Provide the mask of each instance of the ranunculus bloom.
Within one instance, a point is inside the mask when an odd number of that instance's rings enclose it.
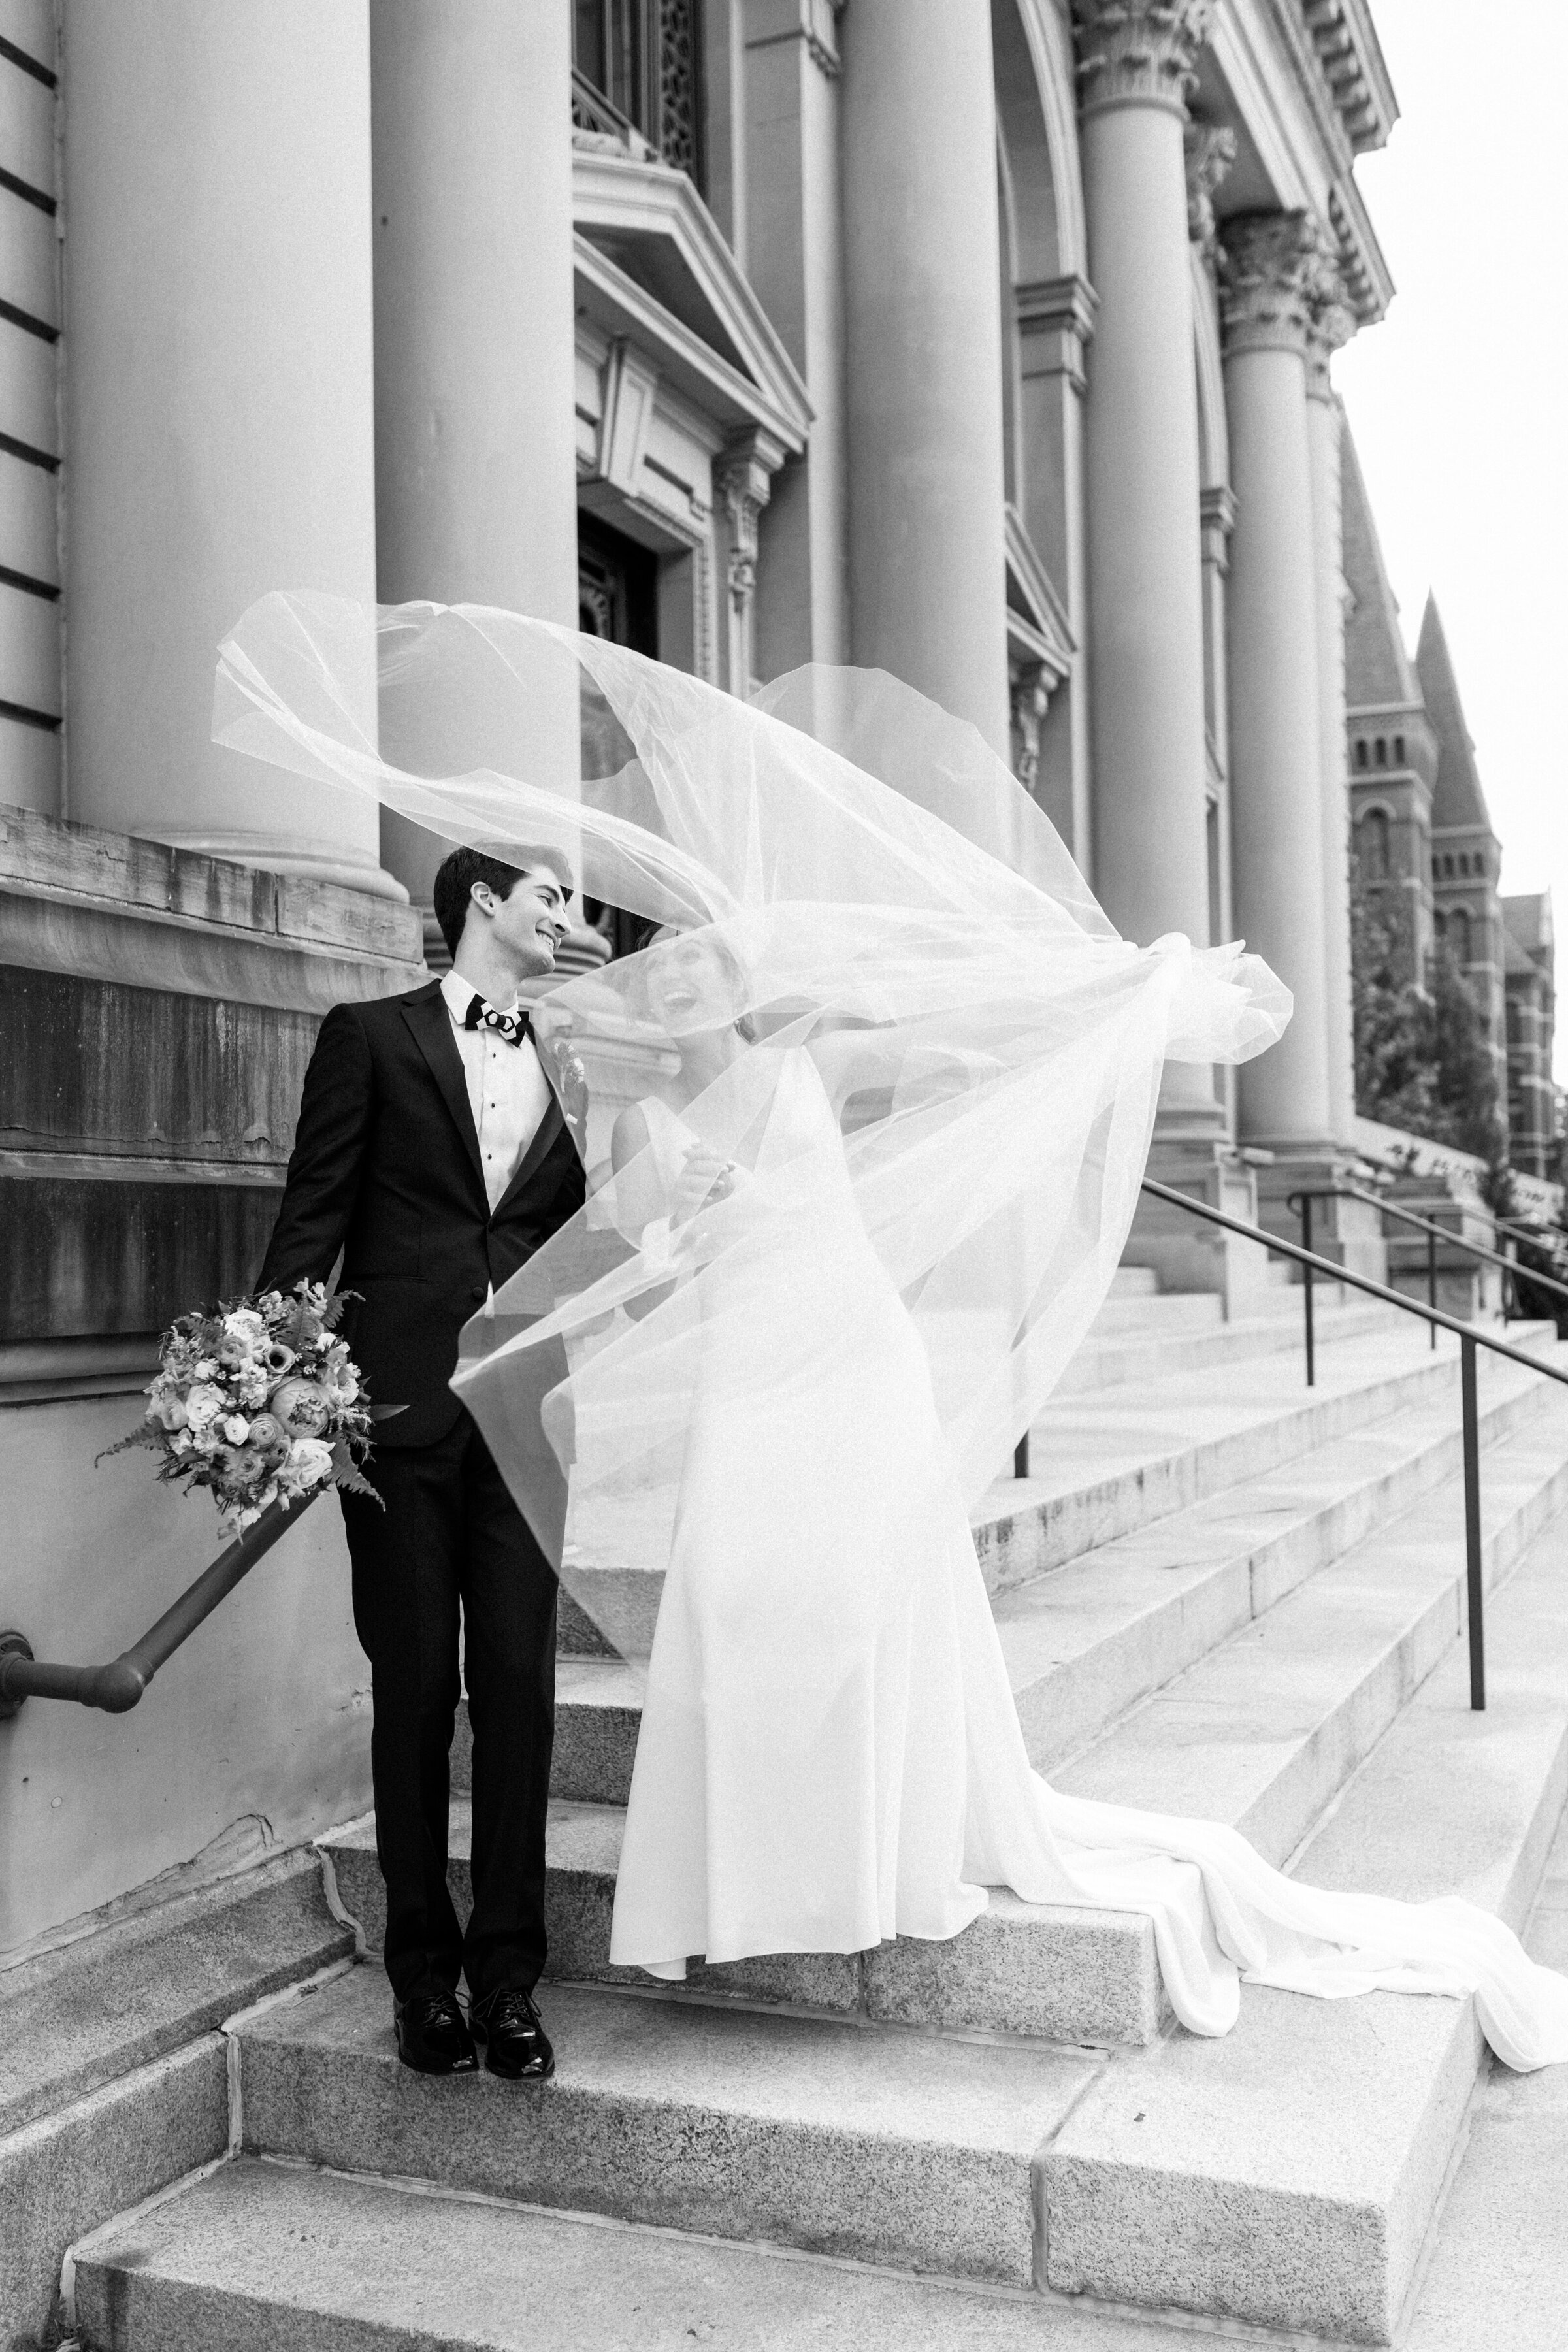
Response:
[[[230,1414],[223,1423],[224,1433],[230,1443],[237,1446],[244,1446],[250,1433],[250,1424],[238,1414]]]
[[[191,1388],[185,1401],[186,1418],[191,1427],[198,1431],[206,1428],[224,1410],[226,1401],[221,1390],[209,1384],[197,1383]]]

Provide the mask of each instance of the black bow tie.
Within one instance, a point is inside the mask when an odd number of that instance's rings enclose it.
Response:
[[[520,1046],[528,1030],[528,1015],[521,1011],[502,1013],[492,1006],[477,992],[472,997],[464,1020],[464,1027],[471,1032],[482,1026],[490,1029],[514,1046]]]

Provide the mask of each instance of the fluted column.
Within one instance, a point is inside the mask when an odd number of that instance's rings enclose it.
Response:
[[[1088,361],[1086,480],[1097,889],[1112,919],[1126,934],[1143,941],[1177,929],[1203,946],[1209,939],[1198,434],[1184,126],[1191,72],[1211,15],[1209,0],[1074,0],[1082,113],[1081,142],[1090,277],[1100,303]],[[1217,1119],[1210,1073],[1173,1066],[1161,1095],[1164,1119]]]
[[[556,0],[372,0],[378,576],[382,601],[478,602],[575,626],[577,606],[570,19]],[[388,857],[422,901],[442,845],[394,816],[385,820]],[[575,756],[575,713],[562,709],[561,759]]]
[[[1347,762],[1344,624],[1346,590],[1342,563],[1342,438],[1343,419],[1329,377],[1331,354],[1353,334],[1356,321],[1333,286],[1314,310],[1307,346],[1308,426],[1315,530],[1324,892],[1325,1017],[1331,1136],[1343,1146],[1353,1144],[1354,1095],[1350,893],[1350,808]]]
[[[380,866],[375,809],[349,793],[326,793],[209,741],[216,645],[251,602],[274,588],[319,588],[368,600],[375,597],[371,257],[370,61],[366,0],[258,0],[216,8],[206,0],[120,0],[71,10],[63,26],[68,265],[66,273],[67,809],[70,817],[276,869],[402,896]],[[374,726],[375,681],[368,667],[362,686]]]
[[[1319,667],[1319,557],[1307,416],[1304,347],[1321,274],[1319,233],[1308,215],[1295,213],[1242,215],[1226,224],[1223,310],[1232,486],[1237,500],[1228,598],[1231,803],[1235,903],[1238,929],[1295,992],[1295,1015],[1280,1045],[1241,1069],[1239,1101],[1243,1137],[1258,1146],[1321,1148],[1331,1139],[1321,694]]]
[[[1009,748],[995,131],[990,20],[986,0],[856,0],[842,18],[842,124],[845,222],[851,659],[860,666],[885,667],[976,725],[1005,761]]]

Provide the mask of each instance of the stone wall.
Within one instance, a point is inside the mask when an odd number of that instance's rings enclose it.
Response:
[[[7,1499],[0,1621],[26,1633],[37,1655],[78,1663],[110,1657],[138,1637],[222,1546],[211,1501],[159,1487],[142,1454],[93,1466],[95,1454],[134,1423],[159,1333],[176,1312],[250,1286],[277,1208],[303,1076],[321,1014],[331,1003],[406,989],[422,975],[419,918],[395,901],[0,808],[0,1489]],[[137,1711],[120,1718],[35,1698],[0,1729],[0,1950],[11,1949],[212,1848],[225,1853],[305,1834],[368,1803],[368,1673],[353,1633],[341,1519],[329,1498],[318,1504],[163,1672]]]

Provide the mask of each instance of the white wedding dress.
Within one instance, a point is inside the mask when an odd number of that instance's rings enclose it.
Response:
[[[806,667],[742,700],[622,647],[501,611],[277,593],[253,606],[220,651],[214,735],[229,747],[525,866],[543,842],[566,850],[585,891],[681,935],[556,987],[535,1006],[534,1036],[589,1171],[589,1198],[468,1326],[455,1382],[563,1583],[647,1686],[612,1932],[615,1959],[678,1977],[689,1958],[869,1948],[892,1935],[952,1937],[986,1906],[990,1890],[1151,1915],[1171,2003],[1187,2027],[1212,2035],[1233,2024],[1242,1977],[1315,1994],[1473,1991],[1492,2048],[1520,2069],[1568,2059],[1568,1980],[1532,1965],[1501,1922],[1458,1898],[1419,1905],[1315,1891],[1272,1870],[1229,1828],[1061,1797],[1029,1767],[968,1518],[1093,1323],[1131,1229],[1164,1064],[1237,1064],[1270,1048],[1289,1019],[1289,993],[1256,955],[1121,939],[1044,814],[977,732],[885,674]],[[742,1174],[674,1227],[659,1212],[693,1143]],[[616,1109],[640,1103],[648,1140],[625,1166],[608,1160]]]
[[[808,1050],[784,1051],[753,1164],[759,1179],[795,1158],[814,1169],[816,1206],[793,1221],[772,1213],[695,1282],[717,1286],[704,1305],[713,1338],[693,1400],[667,1576],[653,1640],[615,1906],[611,1958],[668,1979],[684,1977],[689,1956],[717,1963],[784,1951],[857,1952],[896,1935],[951,1938],[985,1909],[993,1885],[1033,1902],[1102,1905],[1150,1914],[1172,2008],[1191,2031],[1222,2035],[1237,2020],[1240,1979],[1328,1996],[1388,1989],[1452,1995],[1475,1990],[1489,2042],[1516,2069],[1568,2060],[1568,1980],[1532,1963],[1500,1921],[1459,1898],[1420,1905],[1319,1891],[1284,1877],[1226,1827],[1076,1800],[1055,1792],[1029,1764],[963,1498],[950,1474],[925,1354],[910,1317],[862,1233],[850,1184],[825,1198],[820,1171],[837,1159],[837,1124]],[[658,1098],[644,1100],[650,1151],[671,1188],[697,1134]],[[776,1352],[775,1301],[791,1297],[787,1353]],[[755,1352],[771,1348],[764,1411],[759,1412]]]

